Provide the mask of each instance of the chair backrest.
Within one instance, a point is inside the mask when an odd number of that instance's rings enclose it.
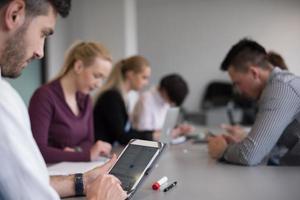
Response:
[[[207,86],[202,99],[200,103],[200,106],[201,110],[206,110],[211,108],[222,107],[227,105],[233,98],[233,87],[231,83],[230,82],[220,81],[212,81],[214,82],[210,82]]]
[[[255,119],[257,108],[255,101],[251,100],[247,98],[243,97],[239,94],[235,90],[231,82],[227,81],[211,81],[207,86],[200,103],[200,111],[207,114],[205,114],[207,124],[210,124],[210,119],[214,119],[213,124],[221,122],[228,123],[232,124],[239,123],[243,125],[252,125]]]

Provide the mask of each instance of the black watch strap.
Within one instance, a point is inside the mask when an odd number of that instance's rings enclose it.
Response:
[[[84,191],[83,178],[83,174],[81,173],[76,173],[75,176],[74,184],[75,186],[75,195],[78,196],[82,196],[84,195]]]

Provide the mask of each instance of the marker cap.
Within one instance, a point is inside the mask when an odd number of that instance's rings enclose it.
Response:
[[[158,190],[159,189],[161,185],[165,184],[168,180],[169,179],[165,176],[163,177],[159,180],[157,182],[153,183],[152,188],[154,190]]]
[[[158,190],[160,187],[159,182],[158,184],[157,182],[153,184],[152,187],[153,190]]]

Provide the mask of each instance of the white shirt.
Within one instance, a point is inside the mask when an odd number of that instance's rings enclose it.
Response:
[[[136,104],[139,98],[139,93],[135,91],[131,90],[127,95],[127,110],[130,116],[131,116],[134,110]]]
[[[167,112],[170,107],[170,106],[161,96],[158,90],[158,89],[153,87],[152,89],[143,93],[136,104],[133,114],[133,126],[135,129],[142,130],[158,130],[162,129]]]
[[[29,118],[26,106],[16,90],[12,88],[10,84],[1,78],[1,70],[0,73],[0,157],[1,161],[0,180],[0,195],[1,199],[11,200],[28,199],[34,199],[53,200],[59,199],[58,195],[50,185],[49,177],[46,165],[32,135]]]

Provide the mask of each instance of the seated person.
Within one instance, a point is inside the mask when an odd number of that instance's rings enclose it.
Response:
[[[268,61],[270,62],[272,66],[277,67],[278,67],[283,70],[288,70],[288,68],[285,62],[285,61],[281,55],[273,51],[269,51],[267,54]],[[242,101],[245,102],[245,100],[248,104],[252,104],[252,109],[249,111],[251,111],[248,116],[245,116],[245,113],[243,113],[243,120],[241,121],[245,121],[244,118],[248,118],[247,119],[246,121],[250,121],[252,122],[251,125],[253,125],[257,111],[257,104],[255,100],[247,98],[248,97],[243,97]],[[247,133],[241,126],[237,125],[232,125],[222,124],[221,127],[231,134],[242,135],[248,134]]]
[[[142,130],[161,130],[168,110],[171,106],[175,106],[180,107],[184,101],[188,93],[188,86],[186,82],[180,75],[176,74],[171,74],[162,78],[158,87],[154,87],[141,95],[137,103],[136,103],[132,118],[133,125],[135,129]],[[177,127],[177,131],[180,133],[187,133],[191,131],[192,127],[186,124],[182,124]]]
[[[111,57],[107,50],[100,44],[92,42],[80,42],[72,47],[69,51],[66,57],[63,69],[59,76],[54,80],[49,83],[44,85],[37,89],[30,101],[29,110],[33,135],[44,158],[47,163],[54,163],[64,161],[91,161],[96,160],[100,155],[109,156],[111,149],[111,144],[101,141],[94,142],[92,103],[89,93],[93,90],[100,86],[102,81],[109,75],[111,68]]]
[[[94,116],[95,138],[98,140],[103,140],[112,144],[117,142],[123,145],[128,143],[132,139],[134,138],[150,140],[158,139],[159,133],[151,130],[147,131],[138,131],[132,128],[129,119],[127,107],[127,95],[130,90],[134,90],[138,91],[145,87],[148,83],[151,71],[149,63],[143,56],[133,56],[128,58],[127,58],[120,61],[115,65],[107,81],[101,90],[94,107]]]
[[[211,157],[224,160],[231,163],[245,165],[256,165],[262,163],[267,159],[269,164],[278,165],[287,165],[300,164],[299,154],[299,145],[300,131],[295,131],[294,126],[299,119],[300,109],[300,77],[294,75],[285,70],[273,67],[267,59],[267,53],[263,47],[254,41],[247,39],[243,39],[231,48],[221,65],[221,70],[227,70],[231,79],[241,93],[257,101],[259,109],[252,129],[248,135],[237,134],[222,135],[209,139],[208,149]],[[293,141],[286,140],[286,137],[295,138]],[[287,157],[295,159],[287,161]],[[290,125],[294,131],[291,131]]]
[[[126,199],[127,194],[123,190],[120,182],[116,177],[107,174],[108,171],[116,161],[116,155],[106,164],[83,174],[59,176],[49,176],[46,165],[32,135],[29,117],[26,106],[18,93],[3,77],[16,78],[21,75],[23,69],[34,59],[39,59],[43,57],[44,43],[46,38],[54,31],[56,19],[60,16],[65,17],[68,15],[71,4],[71,0],[39,0],[13,1],[8,0],[0,2],[0,24],[1,22],[0,33],[1,37],[0,44],[0,83],[0,149],[1,166],[0,175],[0,200],[32,199],[45,200],[59,200],[60,198],[78,195],[86,195],[88,200],[121,200]]]

